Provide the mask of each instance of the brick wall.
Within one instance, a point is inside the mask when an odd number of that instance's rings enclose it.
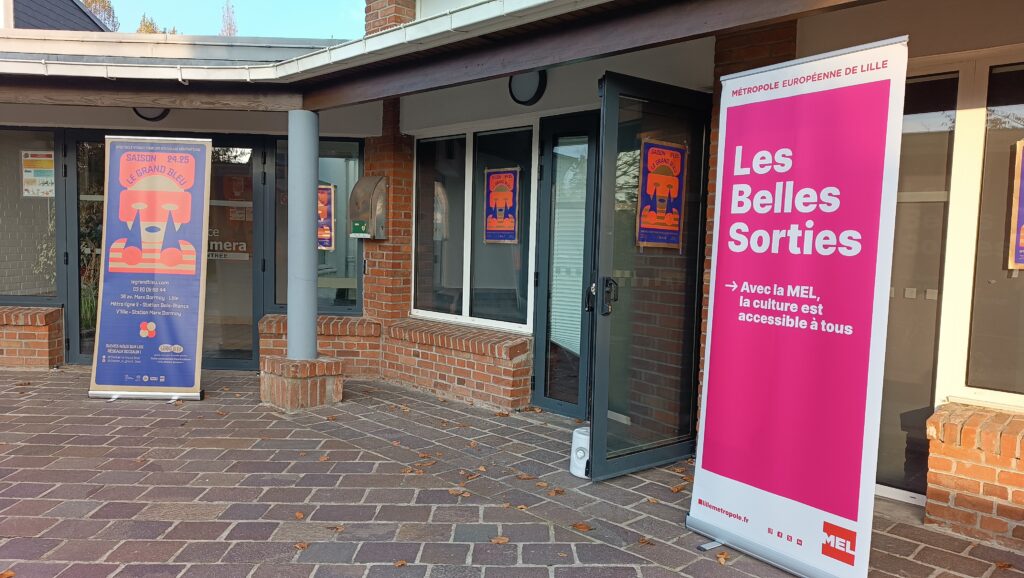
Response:
[[[508,409],[519,409],[529,404],[531,365],[531,339],[526,336],[423,320],[410,319],[390,325],[384,341],[382,377],[426,389],[445,397]]]
[[[700,382],[703,383],[710,283],[711,256],[713,247],[714,214],[717,186],[717,167],[718,129],[720,110],[722,76],[790,60],[796,57],[797,22],[793,20],[767,26],[716,35],[715,60],[715,81],[712,114],[712,128],[710,141],[706,241],[704,272],[704,297],[701,320]]]
[[[926,515],[926,522],[940,525],[967,536],[993,541],[1018,551],[1024,551],[1024,413],[1012,413],[962,404],[947,404],[939,407],[927,423],[927,434],[930,444]]]
[[[381,325],[379,321],[363,318],[320,315],[317,322],[318,344],[318,354],[324,357],[345,360],[344,371],[346,376],[375,378],[380,376],[381,356]],[[277,356],[282,357],[287,356],[287,319],[285,315],[266,315],[259,321],[260,349],[260,358]]]
[[[382,136],[365,139],[365,175],[382,175],[388,178],[387,240],[364,242],[364,253],[367,268],[364,277],[364,312],[367,317],[386,320],[400,319],[407,316],[411,308],[413,205],[413,138],[400,133],[400,100],[396,98],[383,101]]]
[[[416,16],[416,0],[367,0],[365,10],[365,34],[368,36],[400,25],[415,20]]]
[[[0,307],[0,367],[37,368],[52,368],[64,363],[63,309],[58,308],[21,307]]]

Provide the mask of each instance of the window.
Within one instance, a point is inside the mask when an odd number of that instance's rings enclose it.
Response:
[[[418,141],[416,153],[416,241],[414,309],[458,315],[462,314],[465,212],[466,154],[466,138],[459,137]]]
[[[1008,267],[1011,241],[1010,210],[1013,198],[1014,168],[1018,141],[1024,138],[1024,64],[992,68],[989,75],[982,189],[974,284],[974,294],[967,385],[972,387],[1024,394],[1024,358],[1019,354],[1024,345],[1024,276]]]
[[[473,220],[470,316],[475,317],[521,324],[525,324],[527,319],[527,283],[530,243],[529,221],[531,189],[532,130],[513,130],[477,134],[474,139],[475,148],[473,172]],[[513,219],[517,221],[517,239],[514,243],[502,242],[486,242],[485,237],[485,219],[498,218],[505,209],[488,207],[486,197],[488,169],[511,169],[518,173],[519,188],[517,205]]]
[[[488,325],[508,324],[525,326],[529,324],[529,276],[531,243],[530,216],[533,188],[533,129],[515,128],[440,138],[418,140],[416,148],[416,188],[414,290],[413,308],[422,313],[440,313],[468,320],[479,320]]]
[[[53,133],[41,131],[6,131],[0,131],[0,296],[55,297],[57,293],[56,244],[56,184]]]
[[[361,308],[360,297],[361,293],[362,249],[361,241],[348,237],[348,197],[354,185],[362,175],[360,142],[325,140],[320,142],[319,161],[319,184],[334,186],[335,230],[334,250],[318,250],[318,274],[317,293],[319,310],[325,312],[358,312]],[[288,200],[287,177],[287,140],[278,140],[276,149],[275,172],[275,253],[276,259],[274,301],[281,306],[287,303],[288,224],[287,219]]]

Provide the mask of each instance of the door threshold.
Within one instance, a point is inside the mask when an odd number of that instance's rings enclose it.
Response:
[[[882,497],[918,506],[924,507],[926,503],[926,498],[924,495],[879,484],[876,484],[876,496]]]

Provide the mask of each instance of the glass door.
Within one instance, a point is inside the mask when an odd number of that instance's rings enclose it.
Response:
[[[256,367],[258,339],[256,321],[262,313],[262,265],[262,251],[259,243],[260,233],[254,199],[262,187],[263,150],[248,140],[216,139],[211,169],[206,302],[203,354],[203,365],[208,368],[249,369]],[[68,185],[71,230],[69,240],[77,244],[78,251],[69,251],[68,267],[69,279],[68,333],[70,341],[69,361],[73,363],[90,363],[93,356],[101,253],[104,194],[105,145],[102,135],[69,133],[69,148],[73,158]]]
[[[608,72],[602,81],[601,164],[597,198],[595,311],[593,315],[591,475],[596,481],[677,460],[694,452],[702,296],[702,280],[705,245],[705,191],[711,95]]]
[[[592,256],[588,251],[592,244],[586,242],[593,225],[587,221],[593,213],[597,158],[597,143],[599,116],[597,111],[542,119],[541,124],[541,180],[538,199],[541,208],[538,212],[538,240],[535,318],[533,404],[571,417],[586,418],[588,406],[587,374],[590,344],[590,314],[593,309],[593,295],[588,302],[588,289],[591,282]]]

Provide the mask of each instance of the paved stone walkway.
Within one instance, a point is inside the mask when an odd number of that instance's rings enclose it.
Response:
[[[725,565],[718,564],[718,552],[698,553],[695,547],[706,540],[681,527],[689,499],[689,466],[684,463],[593,485],[567,474],[567,444],[574,421],[547,414],[523,413],[506,416],[387,384],[357,382],[347,383],[344,403],[315,412],[283,415],[259,405],[254,373],[204,373],[207,396],[202,402],[99,401],[86,398],[88,375],[81,367],[42,373],[0,371],[0,571],[12,569],[18,577],[182,576],[195,577],[637,578],[781,576],[785,574],[731,550]],[[873,575],[1024,577],[1024,554],[1003,551],[920,526],[920,513],[880,501],[872,557]]]

